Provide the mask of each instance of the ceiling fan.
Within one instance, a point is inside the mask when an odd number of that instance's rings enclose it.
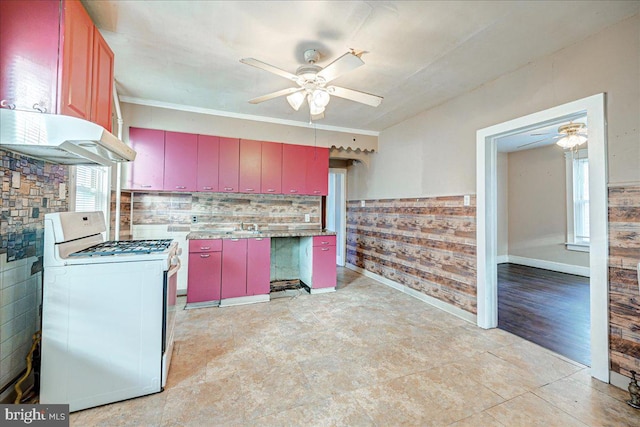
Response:
[[[340,76],[365,64],[360,57],[364,52],[357,52],[352,49],[335,60],[324,68],[315,64],[320,58],[320,53],[314,49],[304,51],[304,59],[307,64],[299,67],[294,74],[252,58],[244,58],[239,61],[245,64],[250,65],[286,78],[297,84],[297,86],[275,92],[252,99],[248,102],[255,104],[279,97],[287,95],[286,99],[292,108],[297,112],[306,99],[309,106],[311,120],[316,120],[324,118],[324,111],[332,96],[331,95],[376,107],[383,101],[382,97],[355,90],[327,84]]]
[[[551,139],[559,139],[555,143],[564,149],[570,149],[586,143],[588,138],[587,131],[587,126],[583,123],[579,123],[569,122],[569,123],[559,126],[556,135],[546,133],[538,134],[531,134],[531,136],[538,136],[547,135],[546,137],[535,141],[520,145],[516,148],[520,148],[536,144]]]

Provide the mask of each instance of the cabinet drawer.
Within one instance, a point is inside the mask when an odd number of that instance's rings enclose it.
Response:
[[[222,251],[222,239],[200,239],[198,240],[189,240],[189,253],[210,252],[218,252]]]
[[[336,236],[314,236],[313,239],[313,245],[314,247],[319,246],[336,246]]]

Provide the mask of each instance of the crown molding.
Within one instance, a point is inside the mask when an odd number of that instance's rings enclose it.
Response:
[[[291,120],[280,119],[225,111],[165,102],[134,97],[126,96],[119,96],[120,102],[139,105],[170,109],[174,110],[204,114],[216,116],[270,123],[298,127],[361,135],[373,136],[378,137],[380,132],[368,130],[342,127],[318,124],[313,124]]]

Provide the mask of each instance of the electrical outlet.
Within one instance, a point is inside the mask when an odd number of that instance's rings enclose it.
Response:
[[[470,195],[464,195],[463,202],[464,206],[469,206],[470,204]]]
[[[304,218],[305,222],[310,222],[310,214],[305,214]]]
[[[193,223],[197,223],[198,221],[198,217],[196,215],[192,215],[191,218],[191,222]]]
[[[361,200],[361,204],[360,202],[361,207],[365,207],[366,205],[366,204],[365,200]]]

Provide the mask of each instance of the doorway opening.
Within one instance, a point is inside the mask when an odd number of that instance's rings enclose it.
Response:
[[[339,266],[345,266],[346,254],[346,169],[336,168],[329,168],[329,180],[328,193],[326,201],[326,229],[336,232],[336,264]]]
[[[499,138],[564,121],[568,121],[580,115],[586,115],[588,120],[589,198],[589,227],[591,238],[589,257],[590,273],[589,283],[591,375],[604,382],[609,382],[608,307],[608,288],[607,265],[608,255],[607,222],[607,200],[605,94],[598,94],[482,129],[477,131],[477,294],[478,309],[477,322],[481,328],[495,328],[498,324],[497,247],[497,155]]]

